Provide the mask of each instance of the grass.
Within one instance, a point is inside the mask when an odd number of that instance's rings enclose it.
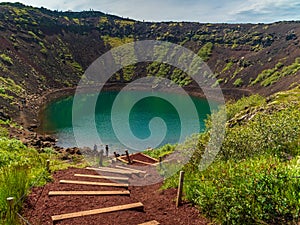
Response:
[[[174,145],[168,144],[158,149],[152,150],[147,150],[143,152],[143,153],[152,157],[158,159],[161,157],[163,158],[163,157],[168,155],[172,153],[175,150],[176,146]]]
[[[203,61],[208,61],[212,53],[213,43],[209,42],[207,43],[203,46],[202,47],[198,52],[199,58],[200,56]]]
[[[294,62],[291,65],[285,66],[280,62],[276,64],[274,68],[268,69],[265,70],[260,73],[255,80],[251,82],[251,85],[254,85],[260,83],[260,85],[266,87],[274,84],[279,81],[282,77],[284,77],[296,74],[300,69],[300,58],[296,58]]]
[[[45,157],[41,156],[35,149],[28,148],[19,141],[14,139],[9,139],[6,137],[1,137],[0,140],[0,213],[0,218],[1,224],[19,224],[18,219],[15,217],[16,213],[20,211],[24,200],[29,191],[29,187],[33,185],[40,185],[45,183],[49,179],[49,175],[45,168]],[[13,211],[10,213],[8,204],[6,200],[9,197],[14,197],[15,201]]]
[[[120,46],[127,43],[133,42],[134,40],[133,38],[127,37],[122,38],[116,37],[111,37],[107,35],[106,36],[102,36],[103,42],[104,40],[105,45],[110,45],[112,48]]]
[[[227,104],[226,108],[228,120],[226,128],[226,135],[216,160],[205,170],[199,171],[199,163],[209,139],[210,125],[210,118],[207,122],[207,131],[197,136],[198,144],[190,161],[183,169],[186,175],[184,186],[185,198],[199,207],[200,211],[214,222],[218,224],[298,224],[300,212],[300,181],[299,177],[300,173],[300,110],[300,88],[298,87],[292,90],[278,93],[266,99],[258,95],[243,98],[236,102]],[[154,157],[164,156],[173,152],[176,146],[165,146],[157,150],[145,152]],[[164,188],[176,187],[178,183],[178,173],[164,181]],[[190,142],[186,141],[178,149],[188,148]],[[217,118],[220,111],[215,114]]]
[[[187,199],[197,204],[207,217],[220,224],[287,224],[293,221],[298,221],[299,211],[300,208],[298,203],[300,196],[298,191],[300,187],[300,180],[293,178],[299,175],[299,166],[297,162],[299,158],[293,160],[289,162],[284,162],[278,157],[264,155],[237,162],[235,160],[221,161],[217,161],[204,171],[191,173],[187,168],[188,173],[187,180],[195,180],[192,182],[186,182],[184,188]],[[168,186],[168,182],[164,185]]]
[[[0,57],[3,62],[9,65],[13,65],[13,62],[11,58],[7,55],[3,53],[1,55],[0,53]]]
[[[27,195],[30,191],[30,188],[34,186],[40,186],[51,180],[51,176],[46,169],[46,160],[50,159],[50,171],[65,169],[71,166],[85,167],[85,164],[79,164],[83,160],[79,157],[72,157],[72,162],[59,160],[60,155],[56,153],[53,149],[49,148],[44,149],[43,153],[38,153],[35,149],[26,147],[18,140],[8,138],[8,132],[6,128],[0,125],[0,224],[15,225],[22,224],[16,214],[21,211],[23,203]],[[12,211],[9,210],[9,206],[7,200],[8,197],[14,197],[14,205]],[[0,121],[0,124],[12,124],[8,121]]]
[[[6,94],[6,91],[9,91],[13,93],[18,96],[22,96],[25,91],[24,90],[21,86],[16,84],[12,79],[8,78],[0,77],[0,90],[1,88],[0,94]],[[12,98],[14,97],[12,96],[11,96]]]
[[[242,78],[238,78],[234,81],[233,85],[236,87],[241,87],[243,85],[243,81]]]
[[[221,73],[223,73],[231,69],[234,64],[231,60],[230,63],[229,61],[223,69]]]

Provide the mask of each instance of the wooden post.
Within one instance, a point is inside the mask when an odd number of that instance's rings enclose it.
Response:
[[[162,157],[159,157],[159,164],[161,170],[162,168]]]
[[[50,159],[46,160],[46,169],[49,173],[50,171],[50,160],[48,160]]]
[[[128,151],[129,150],[125,150],[126,155],[128,162],[128,164],[132,164]]]
[[[180,171],[179,182],[177,196],[176,205],[177,209],[181,204],[182,198],[183,185],[184,179],[184,171]]]
[[[117,161],[118,156],[116,152],[114,152],[114,155]]]
[[[9,217],[8,215],[9,220],[11,220],[13,216],[13,212],[14,202],[14,197],[8,197],[7,199],[9,210],[8,209]]]
[[[102,167],[103,165],[103,154],[104,152],[102,148],[100,151],[99,164],[99,166]]]

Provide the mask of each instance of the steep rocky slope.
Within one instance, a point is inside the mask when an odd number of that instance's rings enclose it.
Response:
[[[270,24],[208,24],[180,22],[172,22],[154,23],[135,21],[93,11],[75,12],[65,12],[51,11],[44,8],[35,8],[18,4],[0,3],[0,104],[0,117],[15,116],[23,99],[31,103],[40,95],[50,90],[75,86],[86,68],[98,57],[113,47],[137,40],[158,40],[167,41],[185,46],[201,56],[208,64],[221,87],[230,92],[234,95],[235,89],[246,89],[254,93],[269,95],[278,91],[289,89],[297,85],[300,79],[300,50],[299,46],[300,22],[281,22]],[[182,86],[188,86],[193,83],[184,73],[164,64],[148,63],[140,65],[133,65],[116,74],[110,81],[122,83],[129,82],[138,77],[149,75],[168,77]]]

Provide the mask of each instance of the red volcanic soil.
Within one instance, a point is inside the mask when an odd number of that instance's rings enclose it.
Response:
[[[37,224],[41,225],[48,224],[71,225],[69,224],[92,225],[135,225],[149,221],[155,220],[164,225],[200,225],[209,224],[209,221],[201,216],[196,208],[187,203],[178,208],[175,207],[176,189],[160,190],[161,183],[147,186],[129,186],[130,196],[48,196],[48,191],[92,191],[125,190],[125,188],[113,187],[90,186],[86,185],[66,184],[60,184],[58,180],[75,180],[101,182],[113,182],[108,180],[82,177],[75,177],[74,173],[85,174],[89,174],[100,175],[91,170],[71,168],[63,171],[58,171],[53,174],[53,182],[49,183],[43,187],[33,188],[25,203],[25,207],[22,214],[31,224]],[[144,206],[144,210],[129,210],[86,216],[58,221],[53,223],[51,216],[56,215],[108,207],[126,204],[135,203],[140,201]],[[111,176],[121,176],[111,174]]]

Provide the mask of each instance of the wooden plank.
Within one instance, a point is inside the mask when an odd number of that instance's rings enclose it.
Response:
[[[106,167],[100,168],[87,167],[86,169],[91,170],[101,171],[103,172],[116,173],[126,175],[131,175],[135,173],[135,172],[130,171],[126,170],[117,169],[111,168]]]
[[[134,159],[131,161],[135,162],[147,165],[149,165],[153,166],[153,163],[150,163],[138,160]]]
[[[150,221],[143,223],[137,225],[159,225],[160,223],[155,220],[151,220],[153,221]]]
[[[139,170],[131,168],[121,166],[117,165],[115,167],[122,169],[136,172],[140,173],[144,173],[145,175],[146,171]]]
[[[103,179],[116,180],[123,181],[127,181],[130,179],[126,177],[120,177],[104,176],[95,175],[83,174],[74,174],[74,176],[79,177],[85,177],[92,178]]]
[[[117,187],[124,187],[128,188],[129,185],[128,184],[114,183],[110,183],[94,182],[81,181],[73,180],[60,180],[60,183],[67,184],[74,184],[89,185],[100,186]]]
[[[124,163],[128,164],[128,161],[122,158],[120,157],[122,156],[118,157],[117,156],[117,160],[118,160]]]
[[[130,193],[127,189],[126,191],[51,191],[47,194],[50,196],[58,196],[75,195],[130,195]]]
[[[105,213],[112,212],[125,210],[132,209],[139,209],[137,208],[143,209],[143,205],[141,202],[137,202],[137,203],[128,204],[104,208],[97,209],[84,211],[77,212],[58,215],[56,215],[51,217],[53,221],[57,221],[72,218],[85,216],[92,215]]]
[[[157,160],[157,159],[145,154],[141,153],[139,154],[145,157],[153,160],[157,162],[159,162],[159,160]]]

